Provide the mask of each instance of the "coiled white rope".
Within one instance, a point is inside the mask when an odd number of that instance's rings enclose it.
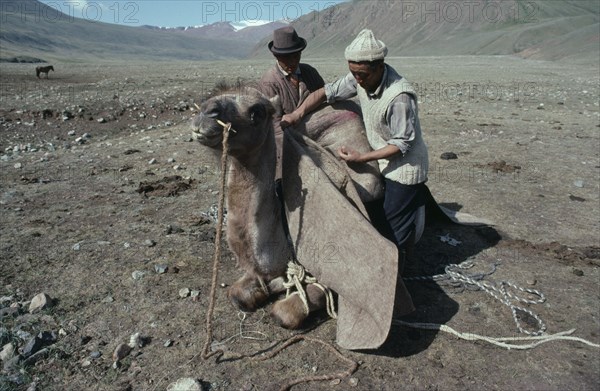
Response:
[[[516,305],[513,301],[529,304],[542,304],[546,299],[543,293],[538,290],[520,287],[511,282],[505,281],[495,284],[486,281],[482,281],[484,277],[493,274],[496,270],[495,264],[490,272],[470,275],[465,273],[464,271],[473,267],[473,262],[469,260],[457,265],[452,264],[445,267],[445,274],[440,274],[432,276],[424,276],[405,278],[405,281],[415,280],[426,281],[439,281],[448,279],[452,282],[456,282],[472,286],[484,291],[494,298],[510,308],[515,322],[519,331],[522,333],[534,336],[540,335],[545,332],[546,328],[545,324],[539,316],[530,310]],[[536,320],[538,326],[535,331],[529,331],[522,327],[522,323],[518,316],[518,312],[526,313]],[[538,297],[534,300],[526,299],[510,292],[506,287],[509,287],[521,292],[531,294]]]
[[[546,298],[543,293],[537,290],[520,287],[506,280],[496,284],[481,280],[486,276],[493,274],[496,270],[495,264],[490,272],[470,275],[463,271],[475,266],[472,261],[466,261],[460,264],[453,264],[446,266],[445,273],[431,276],[423,276],[404,278],[405,281],[435,281],[450,280],[450,282],[463,284],[467,286],[471,286],[484,291],[510,308],[519,332],[530,335],[526,337],[489,337],[471,333],[460,332],[446,325],[430,323],[415,323],[394,319],[392,324],[405,326],[413,328],[442,331],[454,335],[459,338],[471,341],[483,341],[504,348],[521,350],[530,349],[547,342],[565,340],[580,342],[592,347],[600,348],[600,345],[586,340],[582,338],[570,336],[576,329],[572,329],[554,334],[545,334],[546,326],[539,316],[528,309],[515,305],[513,301],[529,304],[539,304],[545,302]],[[538,329],[532,332],[522,328],[517,312],[525,312],[537,321]],[[533,301],[516,295],[507,290],[507,287],[539,297]],[[535,341],[527,344],[508,343],[517,341]]]

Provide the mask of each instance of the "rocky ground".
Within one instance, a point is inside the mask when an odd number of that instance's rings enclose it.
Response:
[[[181,378],[193,378],[203,390],[263,390],[286,379],[345,370],[345,363],[312,342],[300,342],[269,361],[232,360],[223,362],[199,358],[206,336],[204,325],[211,278],[219,175],[216,157],[191,140],[189,122],[195,107],[220,79],[256,80],[269,65],[255,60],[231,63],[97,64],[56,64],[48,79],[36,80],[32,64],[0,64],[0,345],[3,368],[0,377],[0,390],[163,390]],[[418,261],[407,270],[408,277],[441,273],[445,265],[471,260],[476,264],[468,273],[488,273],[486,281],[509,281],[545,294],[545,303],[523,306],[538,315],[551,333],[577,328],[573,335],[599,343],[600,185],[598,69],[506,57],[460,57],[452,58],[389,58],[389,62],[419,87],[421,123],[430,152],[431,169],[429,186],[440,203],[494,221],[494,227],[471,228],[433,222],[418,245]],[[341,352],[359,364],[358,370],[346,379],[295,386],[299,390],[492,389],[593,390],[600,380],[600,350],[574,341],[555,341],[527,350],[507,350],[481,342],[466,342],[444,333],[394,325],[388,342],[377,352]],[[482,291],[444,281],[407,283],[418,309],[409,320],[446,324],[458,330],[491,336],[520,336],[509,309]],[[278,328],[263,310],[245,317],[228,304],[224,289],[240,275],[224,247],[214,320],[215,338],[227,351],[253,353],[295,333]],[[302,333],[334,343],[336,322],[318,313]],[[343,64],[319,59],[310,62],[329,80],[346,73]],[[531,332],[539,326],[535,318],[519,311],[522,326]]]

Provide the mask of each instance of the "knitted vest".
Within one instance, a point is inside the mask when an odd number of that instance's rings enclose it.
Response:
[[[408,81],[401,76],[392,68],[386,65],[387,69],[387,78],[383,83],[384,89],[379,97],[371,98],[363,88],[357,85],[357,91],[363,115],[368,140],[373,150],[379,149],[386,146],[388,141],[391,137],[386,120],[386,114],[389,106],[394,99],[402,93],[409,93],[417,100],[416,93]],[[398,153],[389,158],[378,160],[379,168],[382,174],[388,179],[393,180],[402,184],[411,185],[427,182],[428,164],[428,153],[427,148],[423,140],[417,111],[416,113],[415,136],[410,149],[405,155]]]

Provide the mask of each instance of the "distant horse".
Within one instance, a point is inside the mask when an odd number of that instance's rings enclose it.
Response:
[[[40,78],[40,74],[43,73],[47,74],[46,75],[46,78],[48,78],[48,75],[49,71],[54,71],[54,69],[52,65],[48,65],[50,66],[46,66],[40,67],[42,66],[36,67],[36,74],[37,78]]]

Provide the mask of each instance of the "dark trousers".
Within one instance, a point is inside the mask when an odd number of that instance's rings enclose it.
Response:
[[[365,205],[371,219],[372,223],[384,237],[395,243],[399,250],[405,249],[408,245],[414,245],[409,241],[414,240],[415,224],[418,209],[425,204],[426,198],[426,188],[424,183],[413,185],[405,185],[385,178],[385,194],[384,199],[372,202]]]

